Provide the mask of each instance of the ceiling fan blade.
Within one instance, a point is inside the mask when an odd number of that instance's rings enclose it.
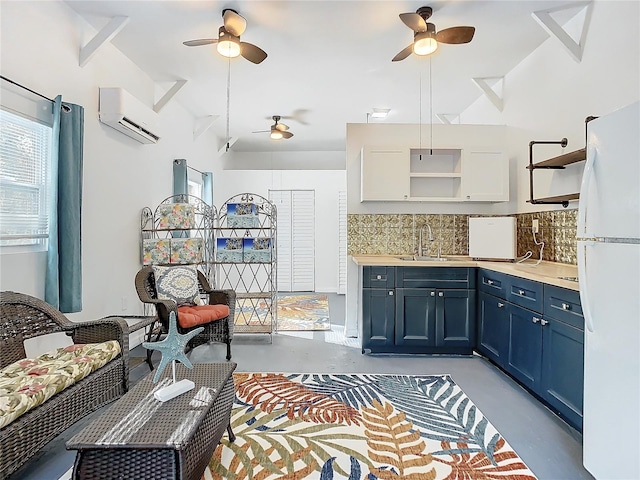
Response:
[[[267,53],[258,47],[252,44],[245,42],[240,42],[241,51],[241,55],[246,59],[250,61],[255,64],[259,64],[267,57]]]
[[[279,123],[275,125],[275,128],[281,131],[284,131],[289,130],[289,126],[286,126],[288,125],[281,123]]]
[[[415,13],[403,13],[399,15],[401,21],[415,32],[423,32],[427,31],[427,26],[425,21],[419,14]]]
[[[254,131],[250,133],[268,133],[271,131],[269,130],[264,130],[262,131]]]
[[[413,52],[413,44],[412,44],[407,47],[398,53],[392,60],[392,62],[404,60],[406,58]]]
[[[293,135],[292,133],[285,131],[286,132],[282,132],[282,134],[283,138],[287,139],[292,137]]]
[[[475,27],[469,26],[458,26],[454,27],[448,28],[438,32],[436,35],[436,40],[441,43],[452,44],[460,44],[469,43],[473,38],[475,31]]]
[[[246,19],[233,10],[229,9],[225,9],[223,12],[223,18],[224,26],[227,31],[233,35],[238,37],[242,35],[246,28]]]
[[[182,43],[187,46],[199,46],[211,44],[219,42],[218,41],[218,39],[198,39],[196,40],[186,41]]]

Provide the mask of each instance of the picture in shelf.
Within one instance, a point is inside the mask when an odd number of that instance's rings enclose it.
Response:
[[[157,229],[167,230],[170,229],[191,229],[195,227],[195,211],[193,205],[186,203],[174,203],[172,204],[162,204],[157,207],[155,215],[157,223]]]
[[[170,253],[170,241],[167,239],[143,239],[143,265],[162,264],[169,263]]]
[[[217,239],[216,248],[216,260],[219,262],[237,262],[239,263],[243,261],[243,247],[242,238],[225,238],[221,237]]]
[[[259,221],[257,205],[253,203],[229,203],[227,206],[227,227],[234,228],[259,228]]]
[[[171,238],[171,248],[170,263],[175,264],[187,264],[198,263],[202,261],[202,246],[203,242],[202,238]]]
[[[243,262],[250,262],[267,263],[271,262],[271,238],[266,237],[250,238],[245,237],[243,240]]]

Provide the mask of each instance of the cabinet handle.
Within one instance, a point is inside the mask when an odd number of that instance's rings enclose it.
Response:
[[[569,304],[563,303],[562,302],[561,306],[563,310],[570,310],[571,308],[571,306]]]
[[[523,290],[518,290],[518,292],[520,295],[524,295],[525,293],[525,291]]]
[[[497,303],[498,308],[500,308],[504,307],[504,304],[500,302]]]
[[[443,292],[439,292],[438,294],[441,298],[443,296]]]
[[[381,280],[382,276],[381,275],[377,275],[377,278],[376,276],[377,280]]]
[[[432,291],[430,294],[430,296],[435,296],[435,292]]]
[[[541,320],[539,318],[535,317],[532,318],[533,323],[537,323]]]
[[[543,319],[541,319],[541,325],[544,326],[548,324],[550,322]]]
[[[494,281],[493,283],[493,280],[488,280],[485,282],[489,285],[493,285]]]
[[[389,291],[388,293],[391,297],[392,295],[393,297],[394,293],[393,291]]]

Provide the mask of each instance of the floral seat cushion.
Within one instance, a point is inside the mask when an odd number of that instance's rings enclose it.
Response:
[[[40,405],[56,394],[84,378],[92,372],[105,365],[119,355],[121,351],[119,343],[115,340],[96,344],[78,344],[58,349],[44,354],[34,359],[23,359],[7,366],[0,371],[0,428],[4,427],[26,412]]]

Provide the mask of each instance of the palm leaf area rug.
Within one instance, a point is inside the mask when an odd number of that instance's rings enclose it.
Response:
[[[328,298],[326,294],[279,294],[277,300],[277,331],[323,331],[331,329]],[[235,325],[255,325],[260,323],[271,322],[271,309],[265,300],[243,299],[237,299]]]
[[[471,401],[448,375],[420,376],[369,374],[305,374],[235,373],[234,377],[236,389],[236,399],[232,409],[231,424],[237,439],[231,444],[225,436],[212,457],[203,479],[269,480],[276,479],[362,480],[389,479],[430,480],[438,479],[457,480],[498,480],[502,479],[535,480],[535,476]]]

